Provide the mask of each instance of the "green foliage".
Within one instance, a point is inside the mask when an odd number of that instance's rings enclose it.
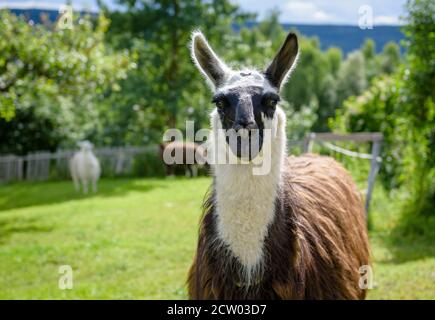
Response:
[[[121,85],[121,90],[107,105],[108,112],[114,114],[112,121],[116,121],[113,128],[110,122],[105,126],[117,131],[114,136],[109,130],[103,139],[108,142],[137,144],[161,141],[163,131],[168,128],[184,128],[185,120],[194,120],[202,124],[207,122],[211,96],[205,89],[202,79],[193,66],[188,48],[191,33],[198,25],[206,33],[212,44],[225,42],[223,35],[232,33],[231,24],[243,19],[244,15],[229,1],[219,1],[215,0],[206,2],[194,0],[174,1],[128,1],[120,0],[119,4],[125,6],[126,12],[107,12],[112,22],[107,38],[118,49],[133,48],[138,57],[138,66]]]
[[[383,180],[389,188],[404,184],[410,195],[408,203],[404,209],[413,213],[428,214],[434,214],[435,192],[435,105],[434,101],[435,75],[435,46],[433,45],[435,37],[435,4],[428,0],[415,0],[408,2],[408,23],[404,28],[407,40],[406,64],[390,76],[377,77],[373,79],[371,87],[359,97],[352,97],[345,101],[343,109],[331,124],[334,129],[348,132],[367,131],[379,131],[383,133],[385,140],[383,150],[384,162],[382,168]],[[397,49],[393,45],[389,45],[384,48],[382,58],[387,71],[393,71],[397,62]]]
[[[53,149],[60,143],[67,144],[98,132],[100,113],[96,104],[102,100],[110,89],[116,89],[116,81],[126,77],[126,71],[131,68],[131,59],[126,51],[115,53],[110,52],[104,41],[104,34],[108,26],[108,20],[101,15],[94,24],[90,16],[76,18],[73,30],[64,30],[42,25],[32,25],[5,10],[0,10],[0,138],[2,142],[0,152],[26,153],[32,150]],[[33,131],[41,131],[33,137],[29,134]]]
[[[407,4],[408,13],[407,22],[404,31],[406,36],[407,56],[407,69],[405,70],[406,92],[402,113],[407,117],[408,127],[408,138],[413,147],[407,159],[407,164],[413,174],[411,181],[413,196],[411,206],[414,211],[423,213],[434,214],[435,190],[435,69],[435,2],[428,0],[409,0]]]
[[[399,79],[388,76],[384,76],[374,79],[372,86],[361,95],[357,97],[353,96],[344,101],[343,107],[337,114],[335,119],[330,122],[330,126],[336,131],[343,132],[381,132],[384,137],[383,146],[381,150],[381,156],[384,160],[381,166],[381,177],[386,187],[390,189],[399,186],[403,181],[407,177],[399,173],[399,168],[403,166],[403,145],[405,144],[403,131],[406,130],[406,123],[400,118],[396,116],[399,108],[399,94],[403,89],[403,84]]]
[[[326,51],[326,55],[330,69],[331,70],[329,70],[333,77],[337,76],[338,71],[340,68],[342,60],[343,59],[341,49],[340,49],[336,47],[331,47]]]
[[[162,160],[158,152],[146,152],[148,153],[138,155],[134,158],[133,169],[133,176],[142,177],[156,177],[160,176],[160,177],[165,175],[164,165]]]
[[[210,96],[204,81],[192,64],[188,47],[191,31],[198,27],[205,33],[210,43],[221,57],[235,68],[250,66],[263,70],[278,50],[286,34],[279,22],[279,13],[273,10],[259,25],[244,27],[246,20],[253,17],[240,12],[230,1],[212,1],[204,2],[187,0],[174,2],[158,1],[120,1],[127,12],[107,12],[112,22],[107,38],[116,48],[133,48],[138,58],[138,68],[130,72],[127,79],[121,84],[121,90],[108,101],[106,109],[109,116],[104,126],[107,130],[103,138],[104,142],[110,144],[137,144],[161,141],[162,132],[167,128],[172,127],[183,129],[186,120],[195,120],[197,127],[208,127],[208,115],[211,107]],[[343,62],[342,52],[337,48],[331,48],[324,53],[320,49],[318,39],[300,36],[300,56],[297,67],[282,93],[284,99],[289,103],[285,105],[289,115],[289,138],[300,139],[309,131],[329,131],[328,119],[333,118],[342,101],[350,95],[358,95],[366,88],[368,81],[363,54],[358,52],[351,55]],[[373,51],[369,59],[381,60]],[[234,31],[233,23],[239,23],[240,31]],[[178,10],[181,5],[190,10]],[[177,24],[175,31],[170,27]]]
[[[283,94],[297,109],[308,105],[313,100],[317,100],[316,103],[319,103],[319,96],[324,88],[324,81],[325,77],[328,72],[328,66],[326,62],[326,58],[320,50],[318,41],[315,39],[301,39],[300,44],[300,55],[297,66],[293,73],[289,84],[283,88]]]
[[[287,120],[287,124],[286,128],[287,132],[287,136],[290,141],[301,141],[305,136],[311,129],[313,125],[316,121],[318,116],[316,112],[319,107],[316,100],[312,100],[309,105],[300,107],[299,110],[295,110],[294,104],[290,104],[284,101],[281,104],[286,114]]]
[[[396,70],[400,63],[400,50],[399,45],[393,42],[388,42],[384,47],[381,55],[380,56],[380,63],[379,61],[380,67],[381,67],[383,72],[387,74],[391,74],[396,71]]]
[[[33,150],[53,150],[61,146],[69,146],[78,140],[88,138],[98,145],[141,145],[159,142],[165,129],[174,127],[184,130],[185,120],[194,120],[196,128],[208,127],[211,94],[192,63],[188,46],[191,31],[198,27],[205,33],[211,44],[221,56],[235,68],[248,65],[263,70],[278,50],[286,34],[279,22],[279,12],[272,12],[260,23],[248,28],[246,23],[256,17],[242,12],[230,1],[200,1],[194,0],[172,1],[132,1],[120,0],[121,11],[102,10],[111,22],[102,16],[96,21],[90,17],[81,17],[75,21],[73,30],[58,30],[48,25],[31,26],[22,19],[3,11],[0,47],[0,68],[4,73],[0,78],[0,136],[4,143],[0,153],[27,153]],[[322,52],[317,38],[306,38],[300,35],[300,56],[298,64],[288,83],[283,89],[284,107],[288,115],[288,135],[291,140],[301,139],[308,131],[330,131],[328,124],[347,97],[361,94],[376,74],[394,72],[399,59],[398,45],[388,44],[381,55],[376,55],[373,42],[367,41],[361,50],[344,57],[338,47]],[[233,30],[236,23],[241,30]]]
[[[362,93],[366,89],[367,85],[366,66],[366,62],[364,54],[358,51],[349,54],[348,58],[343,62],[342,66],[339,71],[338,75],[337,84],[337,93],[339,97],[338,100],[340,102],[344,101],[347,97],[352,96],[356,96]]]

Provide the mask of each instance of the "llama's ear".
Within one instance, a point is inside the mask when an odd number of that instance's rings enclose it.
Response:
[[[194,61],[199,70],[202,72],[211,83],[214,89],[218,87],[224,83],[226,77],[229,72],[229,68],[219,58],[211,48],[203,34],[199,31],[195,31],[192,35],[191,54]]]
[[[271,83],[279,89],[288,77],[296,64],[296,62],[298,55],[298,42],[296,34],[290,32],[287,36],[283,44],[273,60],[266,70],[266,76]]]

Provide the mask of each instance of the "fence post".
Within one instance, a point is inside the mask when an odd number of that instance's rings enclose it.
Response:
[[[303,147],[303,153],[308,153],[312,151],[313,144],[315,137],[315,133],[310,133],[305,137]]]
[[[33,163],[31,154],[27,154],[24,158],[27,165],[26,164],[25,179],[28,180],[32,180],[33,168]]]
[[[23,180],[24,175],[23,168],[24,170],[23,162],[24,162],[22,157],[18,157],[16,158],[17,164],[17,180],[21,181],[22,180]]]
[[[45,152],[41,154],[41,161],[40,161],[42,168],[41,173],[39,177],[39,179],[43,181],[48,180],[50,175],[51,159],[51,155],[49,152]]]
[[[381,144],[381,140],[376,140],[373,142],[372,151],[372,155],[370,171],[368,179],[368,187],[367,189],[365,205],[366,217],[368,219],[369,210],[371,198],[374,186],[375,180],[379,167],[378,159],[380,152]]]

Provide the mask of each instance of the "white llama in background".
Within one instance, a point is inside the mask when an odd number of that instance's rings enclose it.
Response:
[[[83,141],[76,144],[80,147],[80,151],[76,152],[70,161],[70,171],[75,187],[76,191],[80,192],[80,182],[82,185],[84,195],[88,192],[88,183],[92,182],[93,193],[97,191],[97,183],[101,173],[100,163],[93,153],[92,150],[94,145],[88,141]]]

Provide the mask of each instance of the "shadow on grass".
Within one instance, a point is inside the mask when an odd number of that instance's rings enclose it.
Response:
[[[384,242],[392,254],[392,257],[389,262],[396,263],[402,263],[426,258],[435,257],[435,216],[430,216],[418,215],[410,213],[403,213],[400,219],[389,235],[384,237]]]
[[[4,243],[12,234],[17,233],[32,233],[49,232],[53,230],[52,226],[37,224],[39,223],[37,218],[24,219],[22,218],[11,218],[7,219],[0,219],[0,244]]]
[[[75,192],[72,182],[68,181],[40,182],[24,182],[16,183],[0,187],[0,212],[12,209],[51,204],[56,204],[73,200],[89,199],[95,197],[104,197],[121,196],[133,191],[138,192],[147,192],[155,188],[165,188],[164,180],[152,179],[101,179],[98,185],[98,192],[94,193],[90,192],[86,195],[80,192]]]

